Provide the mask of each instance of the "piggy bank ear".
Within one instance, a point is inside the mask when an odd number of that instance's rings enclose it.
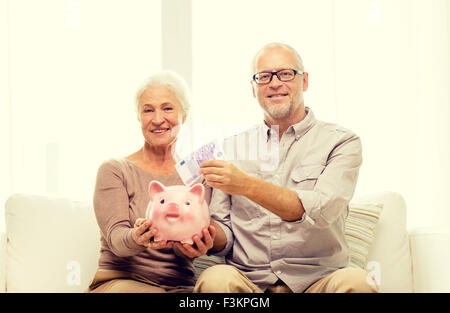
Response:
[[[149,187],[149,191],[150,199],[153,200],[154,196],[159,193],[163,192],[165,190],[165,186],[161,183],[155,180],[154,180],[150,182]]]
[[[204,196],[205,190],[204,192],[204,187],[202,184],[198,183],[191,187],[192,188],[188,191],[198,197],[200,203],[202,203],[204,200]]]

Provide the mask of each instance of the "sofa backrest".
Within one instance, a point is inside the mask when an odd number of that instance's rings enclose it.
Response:
[[[62,198],[17,194],[10,197],[5,204],[6,224],[6,284],[7,292],[83,292],[89,284],[97,268],[100,246],[99,231],[91,204],[87,202],[77,201]]]
[[[96,272],[100,246],[100,236],[92,204],[86,201],[76,201],[63,198],[17,194],[10,197],[6,203],[6,283],[8,292],[84,292]],[[375,238],[369,253],[368,263],[380,278],[381,292],[413,292],[411,260],[406,222],[406,205],[400,194],[389,192],[385,192],[358,198],[354,201],[362,203],[366,202],[383,204],[383,209],[375,230]],[[209,265],[222,262],[222,259],[212,256],[196,260],[196,274]]]
[[[354,202],[381,203],[383,206],[379,220],[375,228],[375,237],[369,252],[368,259],[369,270],[374,271],[379,276],[380,292],[413,292],[413,282],[412,265],[410,247],[408,231],[406,225],[406,204],[403,198],[400,194],[392,192],[380,192],[357,198],[353,200]]]

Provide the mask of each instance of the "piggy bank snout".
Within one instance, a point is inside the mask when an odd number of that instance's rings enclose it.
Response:
[[[172,203],[174,202],[170,203],[169,203],[166,208],[166,212],[169,213],[175,214],[179,214],[180,209],[177,203]]]

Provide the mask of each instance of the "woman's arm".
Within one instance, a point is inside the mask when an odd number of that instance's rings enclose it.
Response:
[[[146,248],[138,243],[133,239],[133,228],[129,219],[129,204],[128,195],[124,186],[124,177],[122,171],[109,162],[104,162],[99,169],[97,175],[93,201],[96,218],[102,235],[105,239],[109,247],[114,254],[120,257],[125,257],[135,255]]]

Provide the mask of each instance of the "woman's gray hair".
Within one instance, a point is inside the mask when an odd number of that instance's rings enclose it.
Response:
[[[167,87],[174,92],[181,104],[184,116],[187,116],[190,107],[191,97],[189,86],[186,82],[180,75],[173,71],[168,70],[164,70],[154,74],[147,78],[138,90],[136,94],[135,101],[135,108],[137,115],[139,121],[140,119],[140,115],[139,100],[144,91],[151,85],[162,85]]]
[[[283,43],[277,42],[273,42],[263,46],[255,55],[253,58],[251,66],[251,75],[256,74],[257,68],[257,60],[261,53],[269,49],[276,48],[282,48],[286,49],[290,51],[294,54],[296,62],[297,69],[301,71],[304,71],[304,67],[302,58],[301,57],[295,49],[289,45]]]

